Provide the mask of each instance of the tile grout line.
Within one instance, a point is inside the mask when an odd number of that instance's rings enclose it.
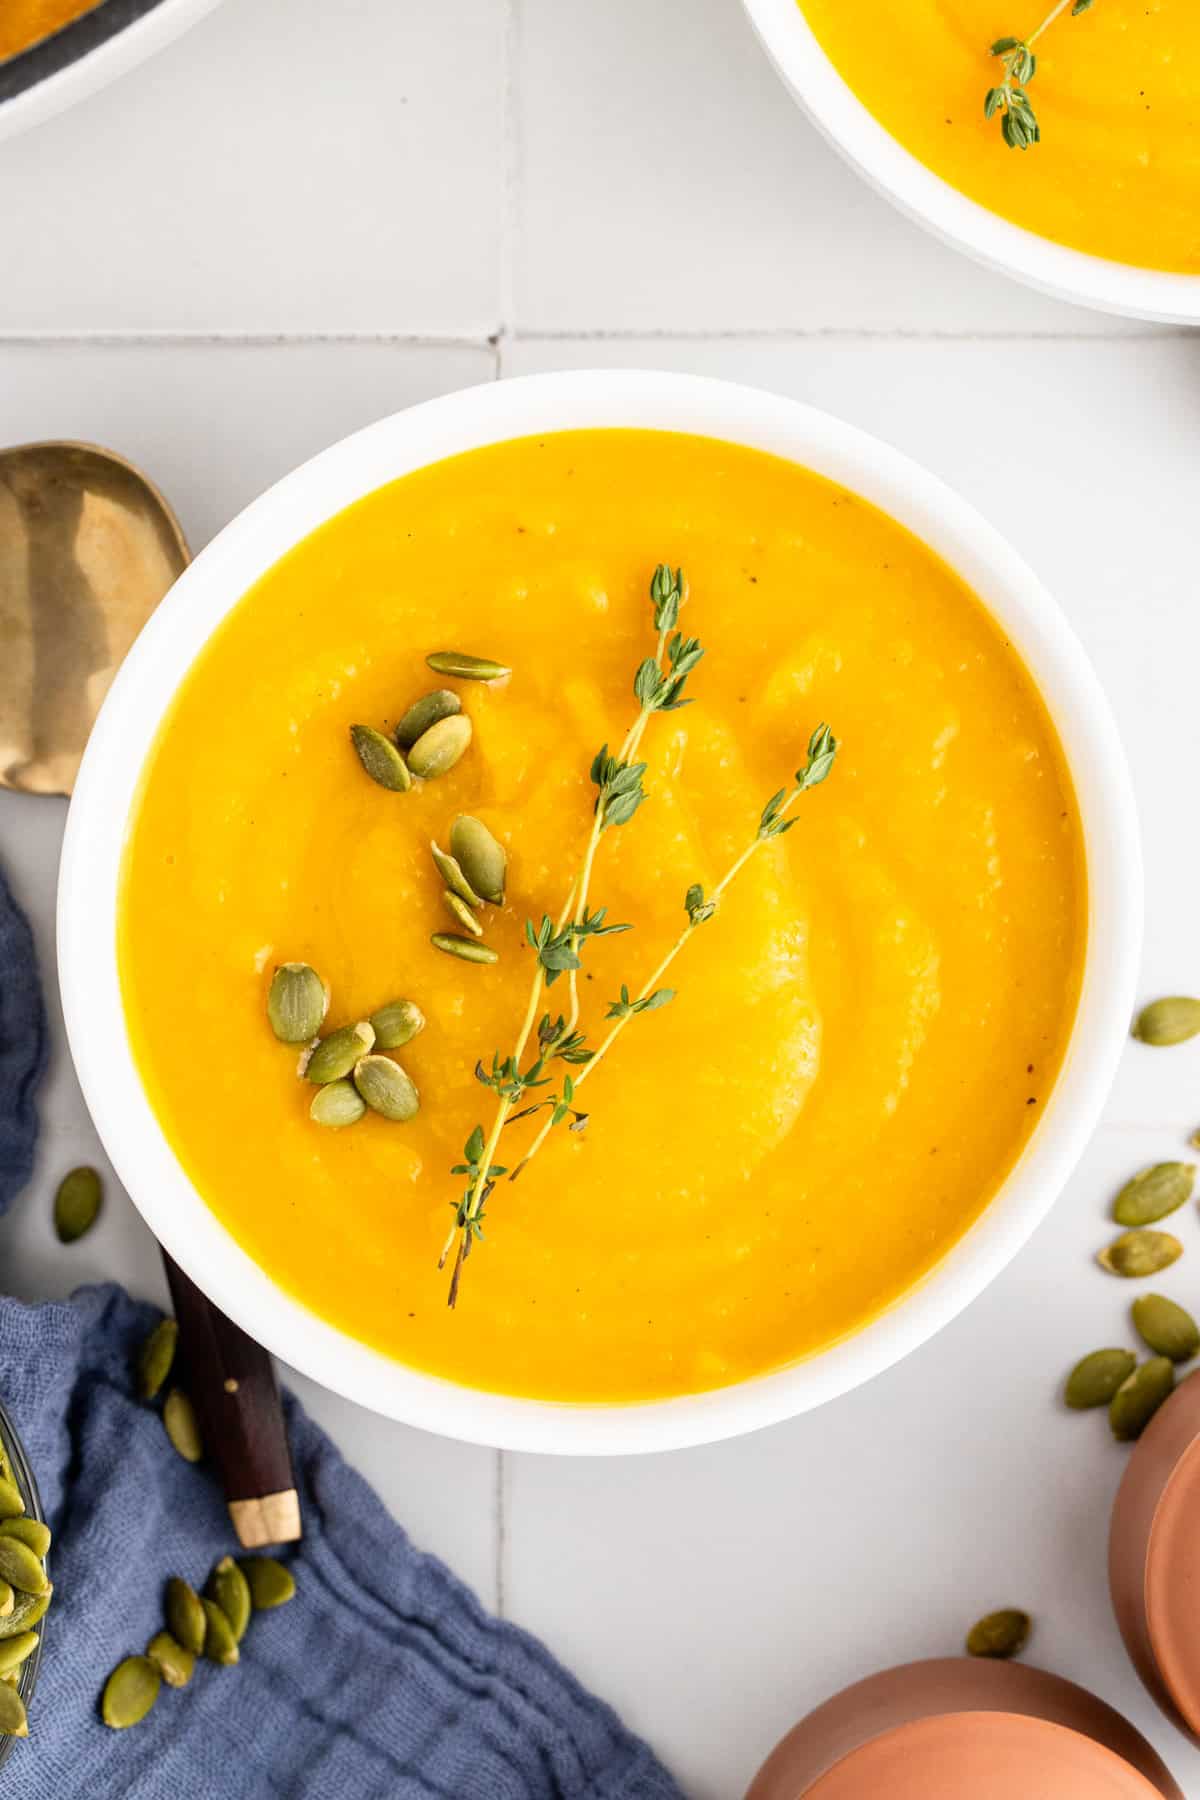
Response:
[[[1197,335],[1192,329],[1161,327],[1131,332],[1101,332],[877,330],[835,327],[791,328],[650,328],[598,327],[534,330],[518,329],[507,316],[493,331],[437,332],[340,331],[281,333],[131,329],[122,331],[38,332],[0,330],[0,350],[22,348],[247,348],[360,347],[490,351],[497,355],[509,344],[602,343],[705,343],[801,345],[812,343],[879,345],[1055,343],[1089,345],[1113,345],[1189,341]]]
[[[495,1487],[494,1492],[496,1564],[495,1587],[496,1613],[500,1619],[506,1618],[507,1590],[508,1511],[507,1478],[507,1454],[502,1448],[495,1452]]]
[[[520,214],[520,187],[519,62],[521,39],[520,0],[506,0],[504,22],[502,117],[503,136],[502,143],[503,170],[498,293],[499,324],[493,341],[496,377],[503,376],[505,352],[516,336],[515,302],[517,237]]]

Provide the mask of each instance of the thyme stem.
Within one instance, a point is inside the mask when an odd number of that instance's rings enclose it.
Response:
[[[1012,149],[1025,150],[1041,141],[1040,125],[1027,91],[1036,74],[1038,61],[1032,47],[1069,8],[1072,18],[1090,10],[1093,0],[1057,0],[1051,11],[1027,38],[1003,37],[991,44],[990,54],[1001,59],[1004,75],[1002,81],[988,90],[985,99],[985,118],[990,119],[999,114],[1004,141]]]

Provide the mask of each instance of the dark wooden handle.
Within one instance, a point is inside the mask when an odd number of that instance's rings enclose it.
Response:
[[[164,1251],[163,1258],[179,1327],[181,1352],[187,1368],[187,1383],[207,1451],[217,1466],[238,1539],[246,1548],[295,1541],[302,1535],[300,1512],[277,1379],[270,1355],[212,1304]]]

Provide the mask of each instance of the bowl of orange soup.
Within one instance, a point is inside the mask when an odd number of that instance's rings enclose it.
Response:
[[[1200,103],[1200,10],[1187,0],[929,0],[744,0],[748,13],[787,84],[820,128],[862,173],[917,220],[978,259],[1061,298],[1137,317],[1187,323],[1200,320],[1200,147],[1194,125]]]
[[[156,1236],[220,1307],[296,1367],[388,1415],[477,1442],[554,1451],[635,1451],[707,1441],[789,1416],[858,1384],[931,1335],[1000,1270],[1053,1201],[1095,1123],[1128,1025],[1140,925],[1140,857],[1126,768],[1105,699],[1069,627],[1030,571],[966,504],[895,451],[821,413],[762,392],[680,375],[613,371],[534,377],[469,390],[382,421],[317,457],[258,500],[196,559],[136,643],[100,715],[74,793],[62,864],[58,947],[68,1030],[83,1089],[114,1164]]]

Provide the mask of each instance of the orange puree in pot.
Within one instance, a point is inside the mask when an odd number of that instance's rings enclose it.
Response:
[[[0,60],[14,55],[51,34],[73,20],[92,10],[100,0],[50,0],[3,0],[0,4]]]
[[[845,491],[781,459],[682,434],[591,431],[517,441],[448,460],[373,493],[301,542],[232,610],[184,681],[149,759],[127,846],[118,956],[135,1055],[162,1126],[200,1193],[257,1262],[317,1313],[397,1358],[461,1382],[525,1395],[626,1402],[719,1386],[813,1353],[871,1319],[929,1270],[987,1205],[1046,1106],[1073,1019],[1085,936],[1085,866],[1073,793],[1044,706],[1002,634],[959,578],[896,523]],[[558,910],[591,826],[590,758],[633,719],[632,672],[653,644],[647,582],[660,558],[682,564],[690,587],[683,624],[707,646],[687,709],[650,721],[648,799],[632,823],[603,837],[591,897],[636,929],[586,947],[582,1022],[594,1037],[623,980],[636,990],[684,922],[684,890],[713,883],[754,831],[764,801],[800,764],[811,727],[827,718],[843,742],[832,777],[798,802],[796,828],[758,854],[671,972],[675,1002],[635,1020],[587,1089],[587,1132],[557,1132],[518,1183],[497,1186],[454,1313],[435,1265],[462,1181],[448,1173],[475,1122],[491,1123],[493,1097],[473,1079],[475,1060],[511,1050],[531,979],[523,922]],[[307,960],[332,986],[331,1028],[410,996],[430,1022],[398,1056],[421,1089],[418,1119],[324,1131],[307,1117],[313,1091],[267,1026],[264,1003],[274,963]],[[511,664],[508,682],[458,685],[476,737],[454,772],[401,796],[371,783],[347,741],[352,722],[389,723],[432,686],[425,653],[452,646]],[[434,951],[429,933],[450,928],[428,847],[462,810],[482,817],[511,850],[506,907],[485,914],[496,967],[471,966]],[[508,1127],[501,1161],[514,1164],[529,1123]]]
[[[989,209],[1045,237],[1118,262],[1178,272],[1200,273],[1200,9],[1195,0],[1101,0],[1076,18],[1068,8],[1034,45],[1039,67],[1027,90],[1041,127],[1042,142],[1023,152],[1006,147],[998,118],[984,120],[984,95],[1005,77],[1000,61],[989,54],[992,43],[1006,37],[1027,38],[1052,11],[1054,0],[800,0],[801,8],[822,46],[860,100],[901,144],[946,181]]]

